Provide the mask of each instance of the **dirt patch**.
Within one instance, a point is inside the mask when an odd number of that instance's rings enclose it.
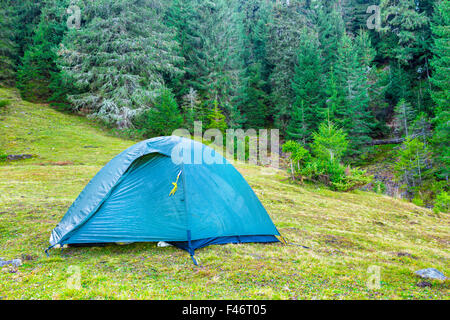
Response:
[[[393,254],[397,255],[399,257],[408,257],[416,260],[419,259],[415,256],[409,253],[405,252],[397,252]]]
[[[45,166],[64,166],[71,165],[75,164],[71,161],[61,161],[57,162],[41,163],[38,165]]]
[[[432,287],[432,284],[426,281],[422,281],[418,283],[417,286],[423,288],[428,287]]]
[[[346,248],[353,248],[357,246],[351,241],[341,236],[330,235],[326,235],[322,238],[324,239],[326,244],[329,245],[337,247]]]
[[[32,158],[34,156],[31,154],[21,154],[17,155],[7,155],[6,160],[11,161],[23,160]]]

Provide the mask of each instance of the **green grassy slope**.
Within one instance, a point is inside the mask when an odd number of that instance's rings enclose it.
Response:
[[[101,167],[118,153],[135,142],[112,137],[87,119],[60,113],[46,106],[21,101],[12,89],[0,89],[0,99],[10,98],[13,104],[0,113],[0,150],[10,154],[35,154],[33,159],[10,162],[0,162],[0,256],[5,259],[26,258],[23,265],[16,269],[8,267],[0,269],[0,299],[193,299],[313,299],[331,298],[338,299],[444,299],[450,298],[448,282],[430,281],[432,287],[422,288],[416,285],[422,280],[414,276],[414,271],[422,268],[435,267],[450,276],[449,259],[450,230],[448,214],[435,215],[430,211],[406,202],[371,193],[357,192],[345,194],[319,188],[290,185],[282,171],[242,164],[237,167],[254,189],[282,234],[290,241],[312,247],[308,250],[297,246],[277,244],[251,244],[211,246],[197,251],[196,256],[201,266],[195,268],[186,252],[173,248],[159,248],[153,243],[122,246],[113,245],[101,248],[68,248],[62,253],[54,249],[48,259],[44,253],[50,233],[82,189]],[[367,283],[372,275],[368,270],[372,265],[380,270],[381,288],[368,288]],[[80,271],[81,288],[70,288],[76,270]]]

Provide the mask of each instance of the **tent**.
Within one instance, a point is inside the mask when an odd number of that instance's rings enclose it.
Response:
[[[213,149],[190,139],[175,136],[155,138],[138,143],[122,152],[105,165],[86,186],[51,233],[49,249],[66,245],[83,245],[113,243],[158,242],[163,241],[189,252],[194,262],[194,250],[214,244],[258,242],[263,243],[280,241],[275,237],[280,235],[265,209],[249,185],[237,170],[224,158]]]

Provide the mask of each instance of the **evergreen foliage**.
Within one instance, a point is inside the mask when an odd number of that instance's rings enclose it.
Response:
[[[170,136],[174,130],[181,128],[183,121],[178,105],[172,92],[168,88],[163,88],[155,100],[154,106],[149,110],[147,110],[135,117],[134,124],[142,136],[148,138],[158,136]]]
[[[0,3],[0,51],[0,85],[13,85],[14,83],[16,66],[16,58],[18,54],[18,46],[15,41],[14,24],[17,20],[13,15],[13,12],[10,1],[2,0]]]
[[[450,93],[450,22],[450,1],[443,0],[436,3],[435,11],[432,28],[434,39],[434,44],[433,51],[435,55],[431,62],[434,72],[431,81],[434,87],[432,93],[432,97],[435,104],[434,114],[435,116],[435,129],[433,139],[433,146],[435,153],[435,158],[438,165],[438,174],[440,178],[444,178],[448,181],[450,173],[450,113],[449,109]]]
[[[67,77],[72,80],[80,93],[69,95],[68,99],[73,105],[74,110],[83,111],[110,123],[114,123],[120,128],[128,128],[131,124],[131,119],[135,116],[151,107],[158,91],[164,86],[164,75],[175,75],[183,72],[178,65],[182,62],[182,58],[178,56],[178,44],[173,38],[172,31],[160,23],[163,7],[155,6],[155,2],[150,0],[116,1],[99,0],[94,2],[89,2],[83,9],[84,23],[80,29],[71,29],[63,41],[60,52],[61,58],[61,67]]]
[[[169,0],[44,0],[0,0],[0,85],[12,86],[14,82],[24,98],[51,103],[58,108],[94,117],[120,129],[136,130],[145,136],[169,134],[174,127],[184,127],[192,131],[195,121],[204,121],[204,129],[217,128],[223,132],[228,128],[275,128],[280,130],[282,141],[293,140],[287,146],[307,151],[290,154],[295,174],[302,179],[322,182],[335,189],[349,190],[364,182],[366,174],[343,165],[343,161],[353,164],[368,157],[372,144],[404,143],[397,156],[406,165],[405,150],[426,148],[419,170],[428,172],[419,183],[415,176],[418,169],[398,169],[398,179],[405,182],[407,195],[417,203],[434,203],[431,198],[447,191],[450,163],[449,66],[449,0],[418,1],[414,0]],[[381,29],[366,30],[369,5],[380,5]],[[81,27],[68,30],[69,5],[79,6],[81,10]],[[162,125],[164,116],[169,125]]]

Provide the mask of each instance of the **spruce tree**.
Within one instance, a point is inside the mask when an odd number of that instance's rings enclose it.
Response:
[[[342,16],[342,9],[339,1],[331,0],[333,1],[323,1],[321,5],[317,7],[317,24],[319,36],[319,39],[321,46],[323,58],[323,71],[326,73],[330,72],[332,68],[336,64],[338,57],[338,48],[342,38],[345,33],[345,25]]]
[[[328,121],[321,123],[317,132],[313,133],[313,141],[311,147],[313,154],[319,159],[332,162],[339,162],[345,153],[347,149],[348,145],[347,136],[345,132],[341,129],[337,128],[332,122]]]
[[[240,109],[241,113],[246,117],[245,126],[248,128],[264,128],[266,123],[268,98],[267,94],[263,89],[266,82],[262,79],[261,64],[258,62],[247,67],[245,70],[246,77],[242,81],[243,83],[239,95],[236,99],[236,104]]]
[[[66,23],[66,10],[70,2],[69,0],[59,1],[51,0],[42,5],[41,11],[40,22],[35,31],[32,41],[25,52],[21,62],[22,63],[18,70],[17,79],[17,86],[21,92],[23,98],[31,100],[47,100],[52,94],[53,87],[51,85],[54,76],[60,71],[57,66],[57,48],[67,30]]]
[[[301,12],[302,3],[297,0],[293,0],[288,3],[282,2],[278,3],[274,6],[273,13],[273,17],[269,23],[269,35],[268,56],[269,62],[273,65],[273,69],[269,79],[272,90],[270,98],[273,109],[269,111],[273,116],[276,125],[284,134],[291,117],[292,108],[295,101],[295,95],[293,90],[291,81],[295,72],[295,67],[297,56],[297,51],[302,29],[298,27],[305,24],[306,18]]]
[[[449,50],[450,44],[450,1],[446,0],[436,2],[434,20],[433,18],[432,28],[434,40],[434,46],[433,51],[435,55],[431,63],[433,69],[433,75],[431,80],[433,85],[432,97],[435,104],[435,126],[433,138],[433,149],[438,167],[439,177],[448,179],[450,172],[450,113],[449,109],[450,93],[450,77],[449,73],[450,65],[450,54]]]
[[[415,113],[410,103],[408,103],[405,99],[401,99],[394,109],[394,125],[395,131],[399,136],[403,136],[407,137],[411,134],[410,126],[412,122],[415,118]]]
[[[146,137],[166,136],[170,136],[174,131],[182,126],[183,120],[177,103],[173,94],[170,89],[162,88],[155,100],[153,108],[147,110],[135,117],[133,123],[141,134]]]
[[[375,120],[369,108],[370,98],[370,79],[371,63],[374,55],[366,32],[360,32],[354,42],[350,47],[352,50],[348,61],[346,73],[347,102],[342,121],[342,127],[347,131],[349,142],[348,154],[351,156],[359,155],[365,151],[371,140],[370,135],[375,125]]]
[[[309,126],[306,120],[305,113],[304,100],[301,100],[300,103],[296,103],[293,108],[290,121],[286,131],[286,135],[287,139],[291,139],[300,142],[304,145],[306,145],[308,139],[312,133],[309,129]]]
[[[240,87],[235,101],[241,112],[246,119],[245,126],[248,128],[260,128],[265,127],[268,110],[269,97],[268,96],[268,77],[270,73],[266,50],[268,33],[267,25],[269,20],[270,8],[266,0],[239,0],[237,3],[237,8],[239,19],[238,26],[241,46],[240,57],[242,69],[240,73]]]
[[[235,0],[204,1],[200,0],[180,0],[181,4],[180,16],[186,23],[182,25],[178,24],[178,38],[182,39],[181,46],[181,51],[185,60],[184,68],[186,72],[184,83],[180,90],[185,95],[190,87],[197,91],[201,100],[205,102],[205,106],[212,106],[216,97],[221,108],[225,111],[228,124],[232,127],[239,127],[243,120],[239,110],[233,102],[236,96],[239,85],[239,72],[240,68],[239,59],[237,22],[238,18],[236,14],[236,4]]]
[[[15,40],[15,24],[16,18],[14,15],[10,1],[6,0],[1,0],[0,3],[0,85],[13,85],[15,76],[16,64],[16,58],[18,54],[18,46]]]
[[[66,34],[60,54],[62,58],[61,65],[64,74],[71,79],[80,93],[68,96],[75,110],[81,110],[121,128],[125,128],[131,126],[131,119],[141,112],[152,107],[157,94],[164,84],[164,77],[170,77],[182,72],[177,65],[183,61],[178,55],[178,44],[173,38],[172,31],[161,23],[161,16],[165,8],[150,0],[116,1],[100,0],[88,3],[83,9],[83,23],[79,30],[73,29]]]
[[[224,134],[227,128],[227,124],[225,120],[225,116],[222,113],[219,107],[218,101],[214,100],[213,104],[213,108],[212,108],[208,117],[209,122],[207,128],[208,129],[216,129],[220,131]]]
[[[396,59],[404,65],[408,64],[423,54],[423,46],[421,42],[427,35],[429,28],[429,18],[426,14],[426,12],[420,11],[416,0],[381,0],[380,7],[382,15],[383,33],[386,38],[386,42],[391,44],[387,49],[386,55]]]
[[[310,135],[317,130],[319,124],[323,118],[322,110],[324,101],[322,80],[321,52],[316,34],[306,28],[301,32],[299,47],[297,53],[297,62],[295,68],[295,73],[292,82],[292,86],[295,96],[295,100],[293,108],[293,113],[288,130],[288,137],[292,139],[303,141],[305,143],[310,140]],[[299,125],[300,126],[296,131],[295,127]]]

